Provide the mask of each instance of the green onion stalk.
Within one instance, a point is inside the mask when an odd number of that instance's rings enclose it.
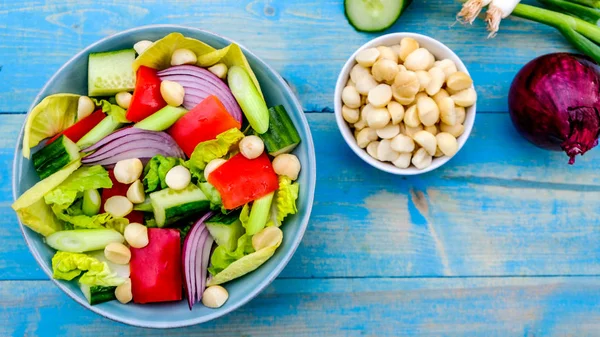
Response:
[[[520,4],[520,0],[468,0],[463,6],[462,10],[457,14],[457,20],[464,23],[472,23],[484,7],[488,6],[485,19],[487,23],[490,38],[495,36],[499,30],[501,20],[512,15],[551,26],[557,29],[573,46],[593,59],[600,65],[600,28],[597,24],[600,19],[600,15],[597,10],[591,7],[597,4],[600,0],[591,1],[587,0],[539,0],[543,3],[569,14],[564,14],[560,12],[529,5]]]

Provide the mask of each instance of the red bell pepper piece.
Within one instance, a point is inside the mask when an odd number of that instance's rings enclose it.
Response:
[[[278,189],[278,178],[267,155],[264,153],[256,159],[250,160],[240,154],[234,156],[210,174],[208,180],[218,191],[221,196],[223,204],[226,209],[233,209],[260,198]]]
[[[114,175],[113,170],[108,170],[108,173],[113,185],[111,188],[103,188],[101,196],[101,208],[100,212],[103,213],[105,212],[104,205],[107,199],[114,196],[126,196],[128,189],[130,185],[123,184],[117,181]],[[142,211],[133,211],[126,216],[130,223],[137,223],[144,224],[144,215]]]
[[[223,105],[216,96],[211,95],[201,102],[172,125],[168,132],[186,154],[190,157],[196,146],[200,143],[209,140],[216,139],[216,136],[224,132],[233,128],[241,129],[241,124],[231,116]]]
[[[138,122],[151,115],[167,105],[167,104],[162,97],[160,90],[161,80],[157,74],[157,70],[145,66],[141,66],[138,70],[136,76],[136,84],[131,102],[126,114],[127,119],[134,122]]]
[[[51,143],[57,139],[62,135],[64,135],[72,141],[76,143],[77,142],[97,125],[103,120],[106,116],[102,110],[97,110],[88,116],[75,123],[75,124],[64,130],[48,140],[47,144]]]
[[[148,234],[149,242],[147,246],[143,248],[131,248],[131,256],[130,265],[133,300],[136,303],[149,303],[156,302],[177,301],[182,299],[182,276],[180,234],[178,230],[174,229],[148,228]]]

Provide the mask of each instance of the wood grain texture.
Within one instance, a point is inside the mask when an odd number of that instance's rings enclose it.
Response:
[[[478,117],[474,133],[460,153],[445,166],[435,171],[417,177],[398,177],[377,171],[363,162],[347,147],[338,131],[332,114],[310,113],[308,117],[317,149],[317,191],[310,224],[300,247],[281,276],[288,278],[339,277],[470,276],[600,275],[600,233],[597,229],[597,195],[600,190],[596,163],[600,156],[600,150],[596,149],[577,159],[576,166],[567,166],[567,155],[539,150],[526,142],[516,134],[506,114],[483,114]],[[0,172],[2,187],[0,219],[3,244],[0,248],[0,279],[46,279],[28,251],[10,208],[10,170]],[[20,115],[0,115],[4,134],[14,140],[24,116]],[[8,165],[12,159],[13,141],[0,141],[0,160]]]
[[[344,62],[358,47],[377,35],[355,32],[343,17],[343,0],[238,0],[212,1],[180,0],[126,1],[110,0],[99,2],[90,0],[20,1],[0,1],[0,111],[11,112],[26,111],[37,92],[55,71],[73,55],[91,43],[116,32],[142,25],[164,23],[185,25],[210,30],[233,39],[249,48],[283,75],[296,90],[306,110],[315,111],[331,111],[335,82]],[[454,18],[461,5],[457,0],[415,0],[409,9],[388,32],[414,32],[429,35],[446,44],[461,57],[471,72],[481,99],[478,104],[479,111],[506,111],[506,95],[514,74],[527,62],[537,56],[559,50],[568,50],[568,44],[552,28],[518,19],[506,19],[497,38],[488,41],[484,26],[480,19],[473,27],[454,26]]]
[[[423,279],[387,279],[276,280],[265,292],[245,306],[226,316],[206,324],[185,328],[162,331],[136,328],[113,322],[84,309],[58,290],[50,281],[0,282],[0,336],[68,337],[127,336],[186,336],[252,337],[375,336],[379,337],[396,336],[485,336],[489,337],[524,336],[596,336],[600,328],[600,312],[596,309],[600,299],[600,286],[595,278],[541,278]]]

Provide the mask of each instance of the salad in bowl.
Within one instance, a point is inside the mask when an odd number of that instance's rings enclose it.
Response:
[[[23,130],[21,166],[28,166],[39,178],[39,182],[22,192],[12,206],[22,224],[30,228],[51,253],[51,277],[79,288],[88,305],[152,306],[158,303],[186,303],[189,309],[213,310],[228,304],[228,285],[260,269],[288,241],[288,259],[296,248],[303,231],[293,241],[285,240],[285,225],[297,212],[302,188],[314,189],[314,180],[306,187],[299,178],[306,166],[314,172],[314,163],[304,163],[304,156],[295,154],[309,132],[296,128],[296,119],[283,104],[268,105],[260,83],[242,48],[233,42],[218,50],[202,41],[175,31],[155,40],[139,40],[127,48],[87,52],[87,92],[59,92],[47,95],[30,111]],[[228,311],[251,299],[244,293]],[[186,321],[172,326],[190,325],[216,316],[207,319]],[[270,273],[262,288],[276,276]]]

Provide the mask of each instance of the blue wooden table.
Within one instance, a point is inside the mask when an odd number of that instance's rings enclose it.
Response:
[[[593,150],[569,168],[565,154],[543,152],[516,135],[507,114],[506,95],[513,76],[528,60],[545,53],[571,49],[551,28],[515,19],[506,20],[498,37],[490,41],[481,22],[470,28],[452,25],[460,4],[449,0],[417,0],[390,32],[403,31],[422,33],[440,40],[458,53],[472,73],[480,97],[475,130],[464,149],[445,167],[417,177],[398,177],[379,172],[359,160],[344,143],[336,127],[332,111],[335,81],[346,57],[374,35],[356,33],[344,20],[342,0],[150,0],[82,0],[1,0],[0,5],[0,126],[0,209],[0,336],[327,336],[600,336],[600,232],[598,228],[598,207],[600,149]],[[13,148],[27,109],[39,89],[59,66],[88,44],[117,31],[153,23],[181,24],[211,30],[241,42],[277,69],[295,89],[307,113],[317,149],[318,183],[312,218],[302,244],[281,276],[259,297],[232,314],[204,325],[166,331],[139,329],[115,323],[83,309],[54,286],[37,265],[26,246],[10,207]]]

